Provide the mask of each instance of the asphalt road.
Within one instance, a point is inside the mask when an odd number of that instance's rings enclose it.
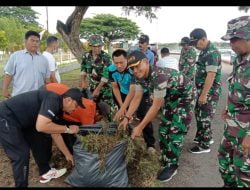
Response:
[[[223,90],[217,108],[215,116],[212,122],[212,127],[214,143],[211,147],[211,153],[194,154],[189,152],[188,149],[195,144],[193,144],[193,139],[195,135],[196,131],[196,122],[194,117],[192,121],[192,126],[186,136],[184,143],[182,154],[180,158],[179,167],[175,176],[168,182],[164,183],[164,187],[222,187],[223,183],[218,168],[218,158],[217,160],[218,149],[223,133],[223,129],[224,123],[220,118],[220,114],[222,110],[226,105],[228,89],[228,84],[226,80],[232,70],[232,65],[222,64],[222,86]],[[158,140],[158,129],[157,125],[158,121],[156,118],[154,121],[155,136]]]

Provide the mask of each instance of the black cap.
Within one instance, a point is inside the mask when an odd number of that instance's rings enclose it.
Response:
[[[63,96],[70,97],[77,102],[77,103],[80,107],[85,108],[85,107],[82,102],[83,95],[81,91],[77,88],[71,88],[63,94],[61,95]]]
[[[149,39],[148,35],[141,35],[141,37],[139,39],[139,43],[145,43],[145,42],[149,43]]]
[[[197,41],[203,38],[203,37],[207,37],[205,30],[204,30],[200,28],[197,28],[193,30],[190,34],[190,45],[195,45]]]
[[[187,37],[183,37],[181,40],[180,45],[188,44],[189,46],[190,43],[190,39]]]
[[[146,55],[142,52],[137,50],[129,54],[127,58],[128,62],[127,61],[128,68],[136,66],[140,63],[140,61],[146,58],[147,59]]]

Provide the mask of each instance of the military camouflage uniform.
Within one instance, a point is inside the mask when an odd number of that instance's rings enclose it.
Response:
[[[231,75],[228,80],[229,82],[229,90],[227,106],[227,115],[231,118],[226,120],[224,128],[224,135],[221,142],[219,149],[219,153],[218,157],[219,161],[219,170],[221,174],[226,186],[250,187],[250,155],[243,152],[242,142],[245,136],[250,134],[250,54],[249,54],[243,58],[242,56],[238,55],[236,59],[233,63],[233,71]],[[250,39],[250,17],[244,16],[239,18],[229,21],[228,25],[228,30],[226,35],[222,37],[223,40],[227,40],[233,37],[237,37],[243,39]]]
[[[101,81],[105,82],[105,85],[101,88],[100,93],[99,100],[102,100],[111,106],[111,114],[109,117],[110,122],[112,119],[112,115],[113,115],[116,108],[115,106],[114,108],[114,103],[113,99],[111,83],[108,83],[109,75],[108,71],[108,67],[112,64],[111,58],[108,54],[103,51],[101,51],[101,52],[96,59],[97,60],[94,60],[92,55],[92,51],[89,52],[83,55],[83,58],[81,66],[81,70],[82,74],[87,73],[87,77],[88,77],[90,91],[93,92],[98,85]]]
[[[197,123],[197,130],[195,140],[198,141],[201,147],[209,147],[209,141],[212,139],[211,122],[215,113],[217,104],[222,91],[221,86],[221,56],[219,52],[215,46],[209,41],[207,48],[201,51],[198,58],[198,62],[196,62],[197,71],[196,72],[195,81],[197,92],[197,98],[195,110],[195,114]],[[207,103],[202,105],[198,104],[198,100],[202,92],[205,82],[208,71],[216,72],[216,75],[213,84],[208,93],[207,98]]]
[[[194,97],[193,88],[193,83],[185,76],[181,74],[177,71],[173,69],[167,68],[155,68],[154,71],[150,70],[149,78],[142,80],[136,79],[136,90],[146,89],[156,97],[160,97],[164,98],[164,104],[161,110],[161,122],[159,128],[159,135],[160,147],[162,155],[162,165],[165,167],[174,165],[178,165],[178,163],[182,148],[184,139],[184,135],[186,135],[187,131],[187,127],[191,121],[191,115],[189,111],[193,109],[191,103]]]
[[[190,48],[186,50],[183,48],[182,48],[180,56],[179,65],[179,70],[184,74],[191,80],[194,81],[195,74],[196,68],[195,70],[196,53],[195,49],[192,47],[190,47]]]

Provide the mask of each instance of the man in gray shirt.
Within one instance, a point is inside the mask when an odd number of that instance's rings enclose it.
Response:
[[[43,85],[50,82],[49,80],[50,76],[50,72],[48,62],[46,58],[40,53],[38,51],[40,43],[40,36],[38,32],[32,31],[28,31],[25,35],[25,48],[26,49],[14,52],[10,57],[4,69],[5,73],[3,84],[3,96],[7,98],[26,92],[39,89]],[[11,96],[8,90],[9,85],[13,80],[13,90]]]

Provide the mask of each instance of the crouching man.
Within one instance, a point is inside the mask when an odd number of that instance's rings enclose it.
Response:
[[[132,69],[135,76],[136,92],[130,104],[129,109],[124,117],[126,118],[120,123],[119,127],[126,127],[132,115],[137,109],[143,94],[143,89],[147,89],[153,94],[153,102],[146,115],[142,121],[132,130],[132,138],[134,138],[141,135],[142,131],[147,124],[154,119],[161,107],[161,122],[159,128],[160,147],[162,155],[162,165],[164,168],[157,178],[162,181],[169,181],[177,173],[178,163],[187,129],[190,124],[191,118],[191,111],[194,107],[193,98],[194,98],[193,83],[186,77],[174,69],[166,68],[156,68],[152,70],[146,57],[144,54],[138,51],[133,51],[128,57],[128,67]]]
[[[78,89],[70,89],[60,96],[55,93],[43,90],[37,90],[24,93],[13,97],[0,103],[0,142],[12,164],[13,173],[16,187],[28,187],[29,160],[30,150],[31,148],[33,155],[36,154],[35,158],[40,158],[40,161],[36,160],[36,162],[39,168],[40,177],[40,181],[47,181],[53,178],[57,178],[65,174],[66,169],[58,170],[52,168],[51,169],[47,161],[47,165],[40,165],[44,159],[50,155],[46,155],[46,146],[31,146],[31,142],[28,142],[25,136],[25,132],[30,130],[30,131],[46,133],[51,135],[57,146],[64,155],[68,161],[70,161],[74,164],[73,156],[72,155],[66,146],[60,134],[65,133],[75,134],[79,132],[79,127],[75,125],[72,125],[68,127],[64,125],[59,125],[54,122],[63,116],[63,112],[71,113],[79,106],[84,107],[82,104],[82,92]],[[41,135],[37,135],[38,138],[33,138],[35,145],[38,145],[39,137]]]

